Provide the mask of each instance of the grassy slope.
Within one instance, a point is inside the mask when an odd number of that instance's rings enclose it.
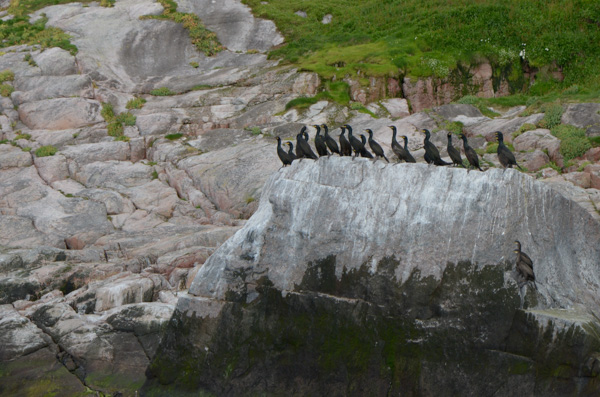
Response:
[[[600,2],[589,0],[478,0],[383,0],[304,0],[300,2],[289,0],[272,0],[265,4],[262,0],[243,0],[259,16],[274,20],[288,44],[272,52],[273,56],[281,57],[308,70],[316,71],[324,77],[343,77],[348,74],[362,76],[403,75],[418,77],[434,75],[444,77],[460,63],[468,64],[487,59],[500,71],[502,67],[520,64],[519,52],[524,49],[528,65],[541,71],[534,92],[540,94],[576,84],[593,89],[600,89]],[[565,80],[561,85],[553,82],[547,70],[553,63],[563,69]],[[325,25],[320,21],[326,13],[333,16],[332,23]],[[295,11],[306,11],[307,18],[294,15]],[[521,68],[514,68],[513,73],[519,73]]]

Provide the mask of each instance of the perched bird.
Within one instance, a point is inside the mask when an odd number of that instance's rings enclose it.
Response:
[[[397,157],[398,158],[398,162],[405,161],[406,161],[406,157],[407,157],[404,149],[399,143],[396,138],[397,134],[397,128],[394,126],[389,126],[393,133],[392,138],[391,146],[392,150]]]
[[[524,278],[526,282],[532,281],[536,289],[535,278],[533,270],[533,263],[530,257],[525,253],[521,251],[521,243],[516,239],[515,243],[517,247],[513,252],[517,254],[516,261],[516,268],[520,275]]]
[[[292,142],[287,142],[286,144],[289,146],[288,155],[290,158],[292,162],[297,159],[297,157],[294,153],[294,147]]]
[[[406,153],[406,162],[411,163],[416,163],[416,161],[410,152],[408,148],[408,138],[405,136],[401,136],[404,142],[404,149]]]
[[[480,168],[478,156],[474,149],[468,145],[467,137],[463,134],[459,137],[463,140],[463,144],[465,155],[469,161],[470,165],[480,170],[480,171],[484,171]]]
[[[341,150],[341,155],[344,156],[351,156],[352,154],[352,147],[350,143],[346,137],[344,136],[345,132],[345,126],[342,126],[341,129],[342,131],[339,137],[340,146]]]
[[[349,125],[345,125],[345,127],[348,131],[348,138],[352,148],[354,151],[354,156],[352,157],[356,157],[362,153],[364,149],[364,145],[362,144],[360,140],[352,135],[352,129]]]
[[[430,142],[430,133],[428,129],[423,129],[422,132],[426,134],[424,141],[425,156],[425,160],[430,164],[434,164],[440,166],[451,165],[443,160],[442,160],[438,150],[433,143]]]
[[[389,161],[385,155],[383,150],[381,146],[373,139],[373,132],[370,128],[365,130],[369,135],[369,137],[368,142],[370,147],[377,157],[377,158],[382,157],[389,163]]]
[[[306,131],[306,127],[305,126],[297,136],[297,142],[296,153],[298,158],[310,158],[315,160],[319,158],[317,156],[313,151],[308,142],[308,138],[304,138],[309,136]]]
[[[512,168],[513,165],[516,165],[520,170],[524,169],[517,163],[514,154],[506,146],[503,141],[503,134],[499,131],[495,132],[499,144],[497,150],[498,157],[501,164],[504,168]]]
[[[281,139],[278,135],[277,140],[277,152],[278,156],[282,162],[284,167],[291,164],[292,160],[286,151],[282,148],[281,143]]]
[[[447,150],[448,154],[452,160],[454,165],[457,165],[461,167],[464,167],[461,155],[459,150],[456,149],[452,144],[452,133],[448,132],[447,136],[448,140]]]
[[[324,135],[323,137],[325,142],[327,146],[331,152],[331,154],[336,153],[341,156],[339,147],[336,141],[329,135],[328,128],[326,124],[322,124],[321,126],[324,130]]]
[[[324,139],[320,134],[320,127],[321,126],[317,125],[312,126],[316,129],[315,143],[315,147],[319,156],[328,156],[329,154],[326,143],[325,143]]]
[[[361,135],[361,142],[363,147],[361,153],[360,152],[361,157],[368,158],[373,158],[373,156],[368,150],[366,144],[367,146],[367,141],[366,137],[362,134]]]

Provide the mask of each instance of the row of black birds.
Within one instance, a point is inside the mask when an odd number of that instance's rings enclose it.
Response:
[[[288,152],[283,149],[280,137],[277,137],[277,153],[284,166],[290,165],[294,160],[303,158],[316,159],[323,156],[329,156],[335,153],[341,156],[359,156],[374,159],[382,158],[389,162],[381,146],[374,140],[372,129],[366,129],[369,139],[362,133],[359,139],[353,135],[352,127],[347,124],[341,127],[341,133],[339,137],[339,146],[334,138],[329,135],[329,131],[326,124],[312,126],[316,129],[316,135],[314,141],[317,154],[315,154],[309,143],[309,136],[305,125],[296,136],[296,149],[294,154],[294,146],[292,142],[285,142],[288,147]],[[453,165],[464,167],[461,152],[452,145],[452,132],[447,134],[448,142],[447,151],[453,163],[445,162],[441,157],[438,149],[430,140],[430,130],[424,129],[420,131],[425,133],[424,144],[425,153],[424,158],[427,163],[442,166]],[[399,162],[417,163],[408,148],[408,139],[405,135],[400,137],[403,141],[403,147],[397,140],[397,129],[394,125],[389,127],[393,131],[391,147]],[[498,147],[497,151],[499,160],[503,167],[510,168],[514,165],[522,169],[517,163],[514,155],[503,142],[503,134],[497,130],[496,135],[498,142]],[[466,136],[461,134],[464,152],[470,166],[482,171],[477,153],[469,144]],[[375,158],[367,148],[367,143],[375,155]],[[325,131],[321,136],[321,129]],[[347,130],[348,137],[344,136]]]

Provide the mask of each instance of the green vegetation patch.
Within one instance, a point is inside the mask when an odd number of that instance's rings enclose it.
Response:
[[[127,102],[126,107],[128,109],[141,109],[147,101],[143,98],[134,98],[136,99],[132,99]]]
[[[172,133],[174,134],[169,134],[165,135],[165,138],[172,141],[175,140],[179,139],[184,136],[183,135],[182,133]]]
[[[107,123],[108,135],[114,137],[116,141],[129,141],[128,137],[124,135],[124,125],[129,126],[135,125],[136,117],[129,112],[123,113],[116,115],[115,114],[112,104],[108,103],[103,103],[102,106],[101,114]]]
[[[1,72],[0,73],[0,83],[3,83],[7,81],[13,81],[14,79],[14,72],[8,69],[5,70]]]
[[[563,107],[557,103],[553,103],[551,104],[546,104],[541,107],[541,109],[545,114],[544,118],[540,121],[538,125],[540,128],[544,128],[551,129],[557,126],[561,123],[561,118],[564,111]]]
[[[53,0],[52,2],[44,3],[40,6],[38,3],[18,0],[13,0],[8,10],[16,17],[6,20],[0,20],[0,48],[23,44],[38,44],[43,48],[59,47],[68,51],[74,56],[77,52],[77,47],[70,43],[70,36],[59,29],[54,27],[46,27],[47,18],[44,14],[34,24],[29,23],[29,18],[26,14],[40,8],[53,4],[67,3],[72,1],[67,1]]]
[[[2,95],[4,97],[9,97],[12,93],[14,91],[14,87],[12,85],[4,84],[0,84],[0,95]]]
[[[474,106],[478,108],[484,116],[494,118],[500,115],[500,114],[496,112],[491,109],[486,105],[487,101],[485,99],[472,95],[467,95],[456,101],[456,103],[463,104],[469,104]]]
[[[161,87],[151,91],[150,94],[156,96],[169,96],[174,95],[176,94],[169,89],[170,88],[165,87]]]
[[[590,140],[586,137],[585,130],[569,125],[560,124],[551,129],[552,134],[561,140],[560,151],[561,155],[563,156],[565,161],[581,156],[592,147]]]
[[[136,122],[136,117],[132,114],[129,112],[125,112],[127,113],[122,113],[117,116],[116,119],[117,121],[122,123],[127,126],[134,126]]]
[[[214,55],[225,49],[218,40],[216,34],[206,29],[197,15],[188,13],[177,12],[177,4],[171,0],[159,0],[164,9],[162,15],[150,15],[142,16],[141,19],[155,19],[170,20],[180,24],[187,30],[192,42],[198,50],[208,56]]]
[[[288,110],[291,108],[302,109],[307,108],[321,100],[325,100],[335,102],[341,105],[348,105],[350,101],[350,94],[349,85],[342,81],[331,82],[330,81],[325,83],[325,90],[312,97],[299,97],[292,100],[287,103],[285,109]]]
[[[38,157],[43,157],[52,156],[57,152],[57,148],[51,145],[46,145],[48,146],[43,146],[39,148],[35,151],[35,155]]]

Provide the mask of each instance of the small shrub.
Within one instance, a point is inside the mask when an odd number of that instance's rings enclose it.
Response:
[[[461,104],[469,104],[474,105],[479,103],[481,99],[473,95],[468,95],[459,99],[456,103]]]
[[[188,63],[194,68],[198,68],[199,66],[200,65],[196,62],[192,62]]]
[[[28,54],[25,55],[23,60],[29,64],[30,66],[34,67],[38,66],[36,62],[33,59],[32,55],[28,53]]]
[[[175,140],[179,139],[184,135],[181,133],[175,133],[173,134],[169,134],[165,136],[165,138],[172,141]]]
[[[6,84],[0,84],[0,95],[2,95],[4,97],[9,97],[12,93],[14,91],[14,87],[10,85]]]
[[[485,149],[485,153],[490,154],[497,153],[498,145],[500,144],[496,143],[488,143],[488,144]]]
[[[114,7],[116,0],[100,0],[100,6],[110,8]]]
[[[120,135],[120,136],[115,137],[115,141],[120,141],[129,142],[130,140],[130,138],[124,135]]]
[[[256,49],[249,49],[245,52],[248,54],[256,54],[260,53],[260,51]]]
[[[540,168],[540,170],[543,169],[547,168],[551,168],[555,170],[560,173],[562,173],[562,169],[554,162],[549,162]]]
[[[256,127],[247,127],[246,130],[251,132],[252,134],[252,135],[256,136],[261,134],[261,130],[260,127],[254,126]]]
[[[565,125],[561,124],[556,126],[551,130],[554,135],[561,140],[560,152],[566,161],[581,156],[592,147],[590,141],[586,136],[584,130],[571,125]]]
[[[307,108],[312,105],[318,102],[318,99],[315,97],[299,97],[290,101],[286,104],[285,109],[288,110],[292,108],[296,108],[301,109]]]
[[[120,122],[114,121],[110,123],[109,123],[107,127],[109,136],[116,137],[122,136],[124,131],[123,125]]]
[[[134,98],[136,99],[132,99],[127,102],[126,107],[128,109],[141,109],[143,106],[147,101],[143,98]]]
[[[165,87],[161,87],[151,91],[150,94],[156,96],[167,96],[174,95],[176,94],[169,89],[170,88]]]
[[[23,139],[28,140],[32,137],[31,136],[30,134],[24,134],[20,133],[15,137],[16,140]]]
[[[5,70],[1,72],[0,73],[0,83],[3,83],[7,81],[13,81],[14,79],[14,72],[8,69]]]
[[[512,137],[515,138],[525,132],[536,129],[537,128],[536,125],[529,123],[524,123],[517,131],[513,132]]]
[[[35,155],[38,157],[43,157],[52,156],[57,152],[57,148],[51,145],[46,145],[48,146],[43,146],[39,148],[35,151]]]
[[[136,122],[136,117],[132,114],[129,112],[125,113],[123,113],[119,114],[116,118],[117,121],[122,123],[127,126],[134,126]]]
[[[115,116],[114,111],[112,104],[108,103],[103,103],[102,106],[101,115],[104,119],[106,122],[110,122],[114,120]]]
[[[158,174],[156,170],[155,169],[152,173],[152,179],[158,179]]]
[[[547,104],[542,106],[542,110],[545,114],[543,121],[544,121],[544,128],[551,129],[561,123],[561,118],[564,111],[563,107],[559,104]]]
[[[600,145],[600,136],[595,136],[597,137],[593,137],[589,138],[590,144],[591,142],[592,147],[599,147]]]
[[[27,152],[29,152],[33,149],[30,147],[24,147],[23,146],[22,151]]]

